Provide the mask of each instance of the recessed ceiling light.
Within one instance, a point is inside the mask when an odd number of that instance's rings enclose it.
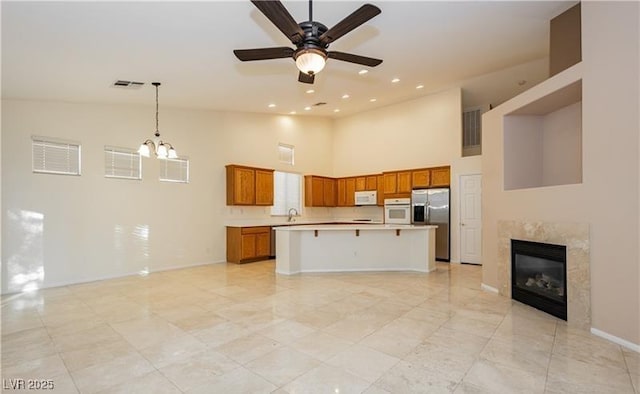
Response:
[[[296,111],[292,111],[288,114],[293,115],[297,114],[296,113]]]
[[[308,106],[303,109],[307,111],[311,110],[311,108],[312,107]]]
[[[305,92],[308,94],[310,94],[315,92],[315,91],[314,89],[310,89]]]
[[[363,69],[358,72],[360,75],[364,75],[364,74],[368,73],[368,70],[364,69]]]
[[[396,83],[400,81],[400,80],[399,78],[395,78],[391,80],[392,83]]]
[[[417,85],[416,88],[417,89],[423,89],[424,87],[424,85],[420,84],[421,85]]]
[[[275,108],[276,106],[277,105],[272,103],[267,106],[270,108]]]
[[[339,110],[341,109],[334,109],[334,113],[335,111],[336,113],[341,111]]]
[[[350,97],[349,94],[344,94],[342,97],[342,99],[348,99]]]
[[[376,98],[372,98],[368,101],[372,102],[376,102],[378,100]]]

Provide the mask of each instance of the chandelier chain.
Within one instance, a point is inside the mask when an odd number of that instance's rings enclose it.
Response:
[[[156,90],[156,136],[158,136],[160,135],[159,130],[159,108],[158,93],[158,89],[159,83],[154,83]]]

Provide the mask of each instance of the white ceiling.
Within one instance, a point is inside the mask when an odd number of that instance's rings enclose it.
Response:
[[[305,93],[311,86],[297,82],[297,70],[292,59],[283,59],[241,63],[232,53],[233,49],[292,45],[249,1],[205,2],[2,2],[2,98],[56,100],[99,103],[154,104],[154,90],[149,84],[139,90],[126,90],[109,87],[118,79],[147,82],[160,81],[160,106],[166,106],[237,111],[310,114],[325,116],[343,116],[402,101],[448,87],[464,80],[548,56],[549,20],[576,3],[543,1],[522,2],[416,2],[371,0],[383,13],[333,43],[329,49],[384,59],[383,63],[362,77],[358,72],[364,67],[330,59],[323,71],[316,76],[315,93]],[[331,27],[364,3],[350,1],[314,1],[314,19]],[[296,21],[308,20],[308,3],[303,1],[282,1]],[[329,103],[305,112],[304,107],[318,102]],[[515,86],[517,81],[499,81]],[[401,79],[398,83],[390,83],[394,77]],[[418,84],[425,85],[424,89],[416,90]],[[340,98],[346,93],[350,99]]]

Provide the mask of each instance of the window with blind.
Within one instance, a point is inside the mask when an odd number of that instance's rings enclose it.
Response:
[[[279,161],[282,163],[288,164],[290,165],[294,165],[294,147],[295,146],[291,145],[280,143],[279,142],[278,147],[278,151]]]
[[[276,171],[274,173],[274,204],[271,208],[271,215],[275,216],[282,215],[288,215],[288,213],[291,208],[295,208],[299,214],[301,211],[301,197],[302,177],[300,174]]]
[[[81,175],[81,147],[79,143],[46,137],[32,136],[32,164],[33,172],[38,173],[58,174],[67,175]]]
[[[110,178],[117,178],[138,180],[142,179],[141,166],[141,155],[136,151],[131,149],[109,146],[105,146],[104,150],[105,154],[105,177]]]
[[[185,157],[174,159],[160,159],[160,181],[170,182],[185,183],[189,183],[189,160]]]

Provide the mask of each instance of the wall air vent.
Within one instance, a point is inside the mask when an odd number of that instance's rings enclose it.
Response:
[[[118,80],[114,82],[112,86],[118,88],[134,89],[138,89],[142,87],[144,84],[144,82],[129,81],[123,80]]]

